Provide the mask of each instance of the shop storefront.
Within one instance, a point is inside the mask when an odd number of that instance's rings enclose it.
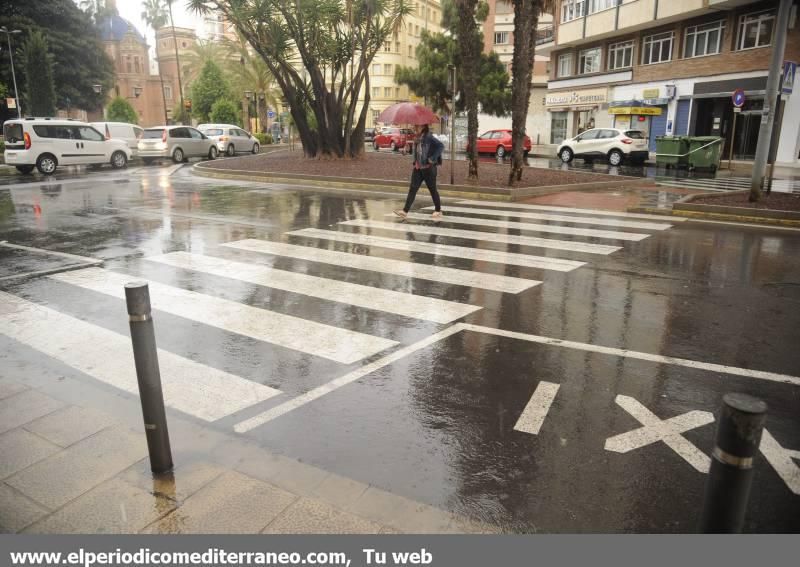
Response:
[[[608,102],[608,89],[604,87],[560,92],[553,92],[546,95],[545,104],[551,118],[550,143],[557,144],[588,129],[600,126],[608,126],[608,114],[603,111]]]
[[[655,151],[655,142],[657,137],[665,135],[668,129],[668,108],[669,100],[665,98],[659,98],[660,88],[642,89],[641,98],[629,100],[612,101],[609,105],[608,113],[614,117],[613,124],[614,128],[639,130],[644,131],[649,141],[650,151]]]

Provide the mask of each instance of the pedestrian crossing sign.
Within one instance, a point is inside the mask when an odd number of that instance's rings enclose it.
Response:
[[[789,61],[785,61],[783,68],[783,79],[781,87],[781,94],[792,94],[797,64],[796,62]]]

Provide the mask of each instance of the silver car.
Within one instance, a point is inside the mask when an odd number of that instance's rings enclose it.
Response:
[[[217,158],[219,152],[216,143],[193,127],[174,125],[176,126],[159,126],[145,129],[138,143],[138,155],[146,165],[159,158],[170,158],[176,163],[182,163],[193,157],[202,157],[212,160]]]
[[[233,157],[236,153],[251,153],[255,154],[259,153],[260,147],[257,139],[247,132],[236,126],[227,124],[199,124],[198,129],[210,138],[216,142],[219,152]]]

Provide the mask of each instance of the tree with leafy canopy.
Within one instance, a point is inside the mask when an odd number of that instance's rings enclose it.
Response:
[[[238,106],[230,100],[222,98],[213,103],[209,117],[210,122],[218,124],[240,124]]]
[[[109,104],[106,110],[106,119],[111,122],[124,122],[134,124],[138,124],[138,117],[137,113],[131,104],[124,98],[120,96],[116,96]]]
[[[167,23],[169,17],[163,0],[144,0],[142,4],[142,11],[140,16],[144,22],[156,32]],[[168,120],[166,94],[165,93],[163,76],[161,67],[159,64],[158,69],[162,98],[164,109],[164,121],[166,125]]]
[[[47,40],[41,31],[35,30],[29,34],[21,50],[21,62],[25,76],[25,103],[24,107],[31,115],[40,116],[54,116],[56,108],[56,98],[53,77],[52,57],[49,52]]]
[[[56,106],[62,108],[69,106],[89,110],[102,108],[105,95],[113,89],[114,81],[113,63],[106,54],[98,33],[89,16],[80,10],[73,0],[27,0],[18,2],[6,2],[0,12],[0,26],[5,26],[9,29],[21,29],[26,36],[36,29],[45,31],[49,50],[52,55],[52,69],[56,95]],[[0,51],[0,80],[8,85],[12,83],[11,73],[7,50]],[[16,65],[17,80],[21,93],[27,83],[23,66]],[[93,88],[96,83],[102,86],[101,93],[96,93]]]
[[[290,3],[283,0],[188,0],[188,5],[197,13],[217,12],[233,23],[267,65],[286,99],[306,156],[353,157],[364,152],[363,135],[369,108],[369,66],[380,48],[401,26],[403,18],[411,12],[411,0],[296,0]]]
[[[192,100],[192,113],[196,118],[202,122],[207,121],[213,105],[218,99],[230,97],[230,87],[219,66],[213,61],[210,60],[205,62],[198,78],[191,86]]]
[[[119,15],[115,0],[80,0],[79,5],[82,10],[96,23],[97,23],[106,17]]]
[[[224,61],[226,56],[225,49],[219,42],[208,40],[198,40],[189,47],[188,51],[184,53],[182,60],[182,75],[184,82],[188,85],[192,84],[200,75],[207,61],[211,61],[218,65]]]

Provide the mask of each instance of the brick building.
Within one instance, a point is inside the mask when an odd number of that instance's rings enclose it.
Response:
[[[656,136],[668,134],[715,135],[725,138],[724,156],[733,144],[734,159],[752,159],[755,151],[776,24],[778,1],[717,0],[561,0],[555,17],[555,42],[537,50],[550,56],[551,66],[545,105],[550,114],[552,143],[557,143],[592,126],[631,127],[647,131],[654,152]],[[800,94],[785,97],[777,162],[797,165],[800,148]],[[797,26],[797,4],[795,0],[788,25],[788,37],[784,60],[800,60],[800,32]],[[730,96],[738,88],[745,89],[746,100],[733,135],[733,107]],[[800,81],[795,80],[795,93],[800,87]]]

